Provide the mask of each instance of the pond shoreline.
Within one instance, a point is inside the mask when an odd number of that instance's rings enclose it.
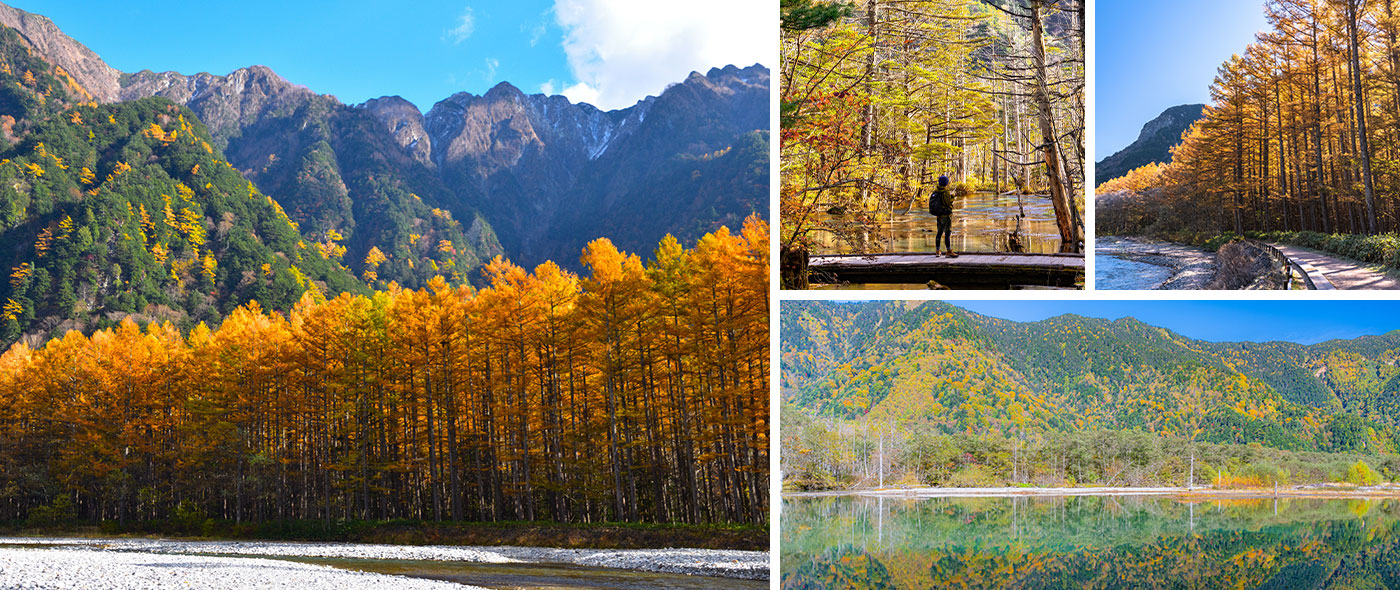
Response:
[[[852,496],[892,498],[1026,497],[1123,496],[1168,496],[1194,499],[1299,498],[1400,498],[1400,486],[1392,485],[1357,487],[1343,487],[1324,484],[1310,484],[1275,488],[1236,488],[1218,489],[1207,486],[1189,487],[1057,487],[1035,488],[1008,487],[986,488],[941,488],[935,487],[816,491],[812,492],[783,492],[783,498],[814,498]]]

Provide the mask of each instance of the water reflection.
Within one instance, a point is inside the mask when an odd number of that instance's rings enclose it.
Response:
[[[1023,206],[1026,217],[1021,220],[1021,237],[1026,253],[1053,253],[1059,251],[1060,241],[1052,205],[1047,196],[1022,196],[1019,203],[1016,195],[998,195],[992,192],[980,192],[955,199],[952,240],[954,249],[963,252],[982,252],[1007,251],[1006,235],[1016,227],[1016,220]],[[931,252],[935,250],[936,220],[924,207],[916,204],[907,211],[882,212],[883,221],[878,235],[870,234],[863,235],[863,249],[868,252]],[[859,249],[826,232],[817,232],[812,235],[817,240],[815,254],[857,253]],[[847,216],[821,213],[816,217],[821,225],[833,227],[845,227],[851,224]]]
[[[1019,588],[1023,589],[1232,588],[1400,588],[1400,507],[1395,500],[1249,499],[1191,503],[1171,498],[1113,497],[1044,498],[943,498],[919,500],[842,497],[784,500],[782,516],[781,586],[786,589],[829,588]]]

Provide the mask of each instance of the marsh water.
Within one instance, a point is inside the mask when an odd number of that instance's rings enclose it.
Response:
[[[781,587],[787,590],[843,587],[862,589],[1005,588],[1023,589],[1236,588],[1324,589],[1357,588],[1400,588],[1400,503],[1393,499],[1278,499],[1270,498],[1193,501],[1167,497],[1086,496],[1082,497],[996,497],[903,499],[840,496],[784,499],[781,517]]]
[[[1006,235],[1015,228],[1023,207],[1026,215],[1021,221],[1021,237],[1026,253],[1053,253],[1059,251],[1060,241],[1052,205],[1048,196],[1026,195],[1019,198],[1015,195],[999,195],[993,192],[977,192],[955,199],[953,216],[952,243],[954,250],[962,252],[1006,252]],[[928,213],[926,204],[915,203],[906,212],[899,209],[878,213],[879,231],[860,235],[866,252],[933,252],[936,232],[936,218]],[[813,254],[839,254],[856,252],[858,248],[826,232],[818,232],[812,235],[818,242]],[[820,213],[817,220],[823,225],[840,228],[852,224],[848,216]]]

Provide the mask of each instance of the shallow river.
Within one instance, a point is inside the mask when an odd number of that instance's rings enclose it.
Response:
[[[1021,208],[1015,195],[998,195],[992,192],[980,192],[955,199],[953,217],[952,246],[959,252],[984,252],[1007,251],[1006,236],[1015,227]],[[880,232],[863,235],[866,252],[933,252],[937,219],[928,213],[926,205],[915,204],[907,211],[883,212]],[[1022,196],[1026,216],[1022,221],[1022,234],[1025,251],[1031,253],[1051,253],[1059,251],[1060,241],[1052,205],[1047,196]],[[817,232],[813,236],[819,241],[813,254],[835,254],[856,252],[856,248],[837,239],[831,233]],[[845,217],[822,213],[817,217],[823,225],[839,226],[849,223]]]
[[[1194,246],[1137,237],[1102,236],[1095,239],[1095,288],[1104,290],[1199,289],[1209,282],[1214,273],[1214,255]]]
[[[1400,507],[1395,500],[1327,499],[1238,499],[1194,502],[1162,497],[1003,497],[900,499],[844,496],[784,499],[781,528],[781,587],[785,589],[839,587],[875,589],[917,588],[1126,589],[1133,588],[1400,588]]]

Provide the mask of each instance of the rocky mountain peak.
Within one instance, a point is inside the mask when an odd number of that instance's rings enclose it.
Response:
[[[425,127],[423,116],[416,105],[398,96],[388,96],[369,100],[358,106],[372,113],[385,127],[388,133],[392,135],[397,144],[411,154],[414,159],[426,165],[432,165],[432,139]]]
[[[50,19],[5,5],[0,3],[0,24],[16,30],[25,40],[50,61],[67,72],[99,102],[112,102],[118,100],[120,72],[106,64],[95,52],[63,33]]]

